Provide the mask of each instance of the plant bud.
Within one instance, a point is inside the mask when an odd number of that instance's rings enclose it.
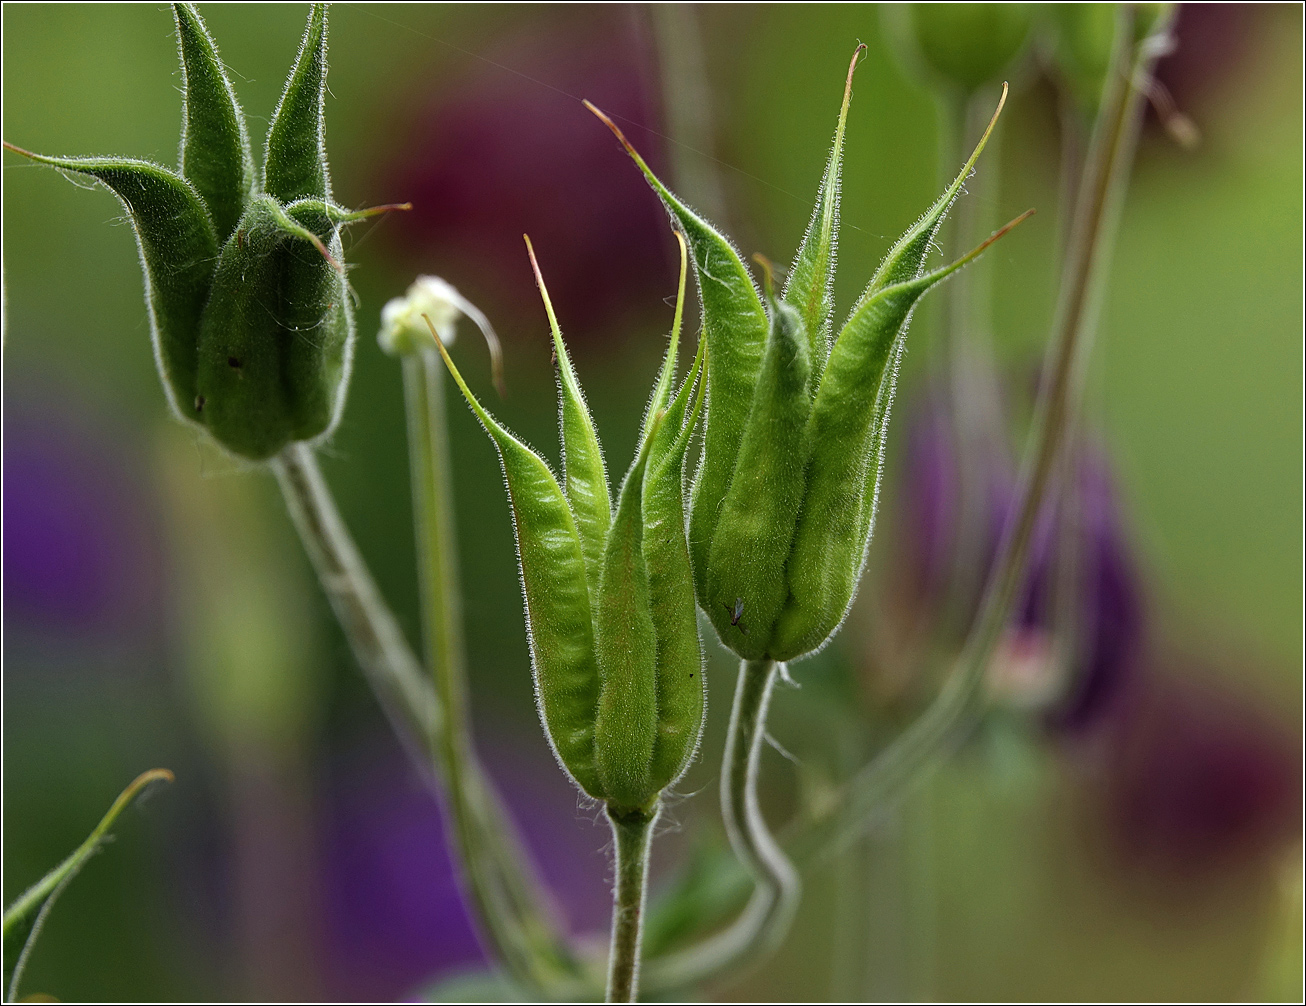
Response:
[[[682,241],[682,270],[671,342],[645,418],[638,452],[623,482],[613,511],[601,449],[532,250],[531,258],[550,323],[558,367],[564,472],[561,483],[538,454],[515,438],[480,406],[449,357],[442,337],[433,340],[463,394],[498,449],[513,513],[537,700],[544,730],[563,769],[584,792],[620,813],[651,811],[662,791],[680,779],[696,751],[703,724],[705,687],[684,516],[683,463],[704,397],[703,370],[706,344],[701,341],[694,365],[677,393],[672,396],[687,269]]]
[[[390,299],[382,310],[382,328],[378,336],[378,342],[385,351],[394,355],[403,355],[430,344],[429,330],[425,323],[428,319],[440,340],[447,346],[453,345],[456,334],[456,322],[459,316],[476,309],[463,299],[456,289],[442,278],[424,275],[417,278],[403,297]]]
[[[244,116],[211,37],[192,4],[175,4],[174,12],[185,87],[180,171],[133,159],[46,157],[5,145],[39,162],[96,179],[116,194],[129,214],[139,244],[156,359],[170,405],[178,416],[204,428],[232,454],[254,461],[267,460],[292,442],[321,440],[330,434],[342,411],[351,364],[354,330],[349,290],[345,281],[340,230],[343,225],[394,207],[350,213],[332,203],[324,142],[327,34],[325,4],[311,7],[303,43],[272,121],[266,145],[262,179],[256,178]]]
[[[893,246],[836,337],[832,337],[832,287],[844,129],[859,46],[850,66],[834,142],[811,221],[779,300],[770,289],[769,268],[763,297],[728,240],[678,199],[656,177],[607,116],[590,106],[623,143],[688,241],[699,285],[710,394],[703,453],[693,485],[689,537],[697,598],[725,645],[745,659],[790,660],[820,648],[844,619],[859,578],[874,519],[888,416],[911,311],[924,292],[975,257],[1007,228],[953,265],[926,274],[925,259],[944,217],[988,139],[992,123],[962,171],[930,210]]]
[[[439,277],[425,275],[419,277],[411,284],[404,297],[390,299],[382,310],[382,325],[378,337],[379,346],[388,354],[402,356],[414,353],[435,350],[432,333],[446,347],[453,345],[456,335],[456,323],[463,315],[475,323],[484,337],[490,352],[493,380],[501,397],[505,392],[502,373],[502,352],[497,335],[485,314],[445,280]]]
[[[1028,5],[1019,3],[912,3],[904,12],[904,40],[915,63],[919,63],[928,75],[959,91],[971,93],[986,85],[999,83],[1024,51],[1031,32],[1033,17]]]
[[[789,588],[785,572],[795,527],[805,494],[806,428],[812,404],[809,388],[811,365],[803,320],[797,308],[775,299],[767,278],[769,315],[767,339],[731,482],[720,505],[708,555],[705,596],[721,610],[709,612],[714,622],[729,621],[717,629],[733,650],[754,659],[766,656],[769,638],[749,627],[774,625],[789,602]]]

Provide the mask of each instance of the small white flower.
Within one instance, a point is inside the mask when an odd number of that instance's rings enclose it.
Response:
[[[432,329],[447,348],[455,341],[457,320],[464,315],[477,325],[486,340],[491,356],[496,386],[501,386],[501,351],[498,338],[485,314],[460,294],[454,286],[440,277],[419,275],[403,297],[391,299],[383,308],[378,342],[386,353],[401,355],[434,348]]]

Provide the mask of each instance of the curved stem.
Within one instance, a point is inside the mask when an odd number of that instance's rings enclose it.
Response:
[[[271,462],[286,504],[313,566],[355,656],[401,742],[426,775],[430,774],[429,750],[433,739],[444,729],[444,711],[394,617],[382,599],[338,511],[310,446],[299,443],[290,445]]]
[[[833,811],[797,836],[792,847],[801,860],[822,856],[840,848],[885,801],[894,797],[954,738],[975,719],[982,706],[985,674],[1023,583],[1030,542],[1069,428],[1077,411],[1111,249],[1141,120],[1143,91],[1136,85],[1149,79],[1170,14],[1162,15],[1152,36],[1135,46],[1132,5],[1122,4],[1116,31],[1116,42],[1099,115],[1080,184],[1042,386],[1022,476],[1017,517],[1004,538],[976,620],[952,674],[935,701],[917,721],[853,779]]]
[[[533,986],[559,991],[575,985],[574,968],[545,912],[522,908],[534,904],[519,873],[524,859],[514,841],[515,833],[500,826],[504,818],[497,798],[478,767],[465,773],[449,772],[437,752],[445,750],[450,734],[448,712],[413,653],[390,609],[386,606],[341,517],[310,446],[295,443],[271,462],[289,511],[314,568],[356,658],[389,721],[409,755],[441,796],[456,775],[461,783],[449,800],[450,817],[460,834],[459,847],[473,850],[469,868],[483,923],[515,978]]]
[[[726,929],[694,947],[648,962],[648,986],[660,989],[682,989],[744,965],[775,948],[787,932],[799,901],[801,886],[797,872],[768,829],[757,800],[757,780],[768,706],[780,665],[770,660],[742,661],[729,726],[721,780],[723,817],[732,849],[752,877],[754,893],[739,917]]]
[[[414,510],[419,558],[425,651],[437,698],[444,711],[443,726],[430,740],[434,764],[441,781],[450,844],[456,852],[464,891],[473,907],[479,930],[513,977],[529,987],[543,990],[576,983],[579,967],[554,916],[550,900],[513,823],[476,755],[470,718],[452,497],[452,484],[443,390],[444,369],[433,349],[405,355],[403,365]]]
[[[607,816],[613,830],[615,854],[615,882],[606,994],[605,1001],[609,1003],[635,1003],[638,993],[641,942],[648,869],[648,856],[653,827],[660,812],[660,803],[650,812],[639,811],[623,813],[608,807]]]

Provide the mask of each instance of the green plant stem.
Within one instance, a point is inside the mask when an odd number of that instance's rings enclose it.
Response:
[[[709,79],[698,8],[688,4],[652,4],[647,8],[656,43],[658,65],[670,144],[668,151],[676,190],[707,219],[721,227],[727,222],[727,199],[716,160],[712,156],[715,134],[713,90]]]
[[[315,571],[358,662],[400,740],[414,761],[429,775],[431,744],[444,728],[444,714],[436,695],[389,608],[385,605],[339,513],[310,446],[299,442],[284,449],[271,463],[288,508]]]
[[[142,773],[122,791],[91,833],[76,850],[16,900],[3,914],[3,984],[0,988],[0,998],[5,1002],[16,1001],[19,984],[33,946],[51,910],[63,891],[110,836],[110,831],[124,810],[154,783],[175,781],[171,770],[157,768]]]
[[[437,766],[443,770],[458,764],[463,753],[471,750],[461,606],[452,504],[448,437],[445,423],[442,373],[435,373],[431,362],[440,363],[433,353],[417,352],[402,358],[414,519],[418,550],[424,649],[436,694],[445,712],[445,728],[433,739]]]
[[[283,451],[272,464],[291,515],[319,579],[363,672],[406,750],[428,778],[434,764],[438,789],[448,791],[449,810],[459,834],[459,847],[471,848],[469,887],[474,890],[482,921],[514,977],[533,986],[562,990],[574,983],[574,967],[548,919],[520,873],[524,859],[494,795],[479,768],[461,772],[447,772],[441,754],[451,746],[448,711],[410,648],[394,616],[384,602],[345,525],[309,445],[295,444]]]
[[[948,681],[925,714],[849,782],[835,810],[797,835],[791,848],[802,862],[839,850],[883,804],[916,779],[949,742],[974,723],[982,707],[985,673],[1008,622],[1025,575],[1030,540],[1080,399],[1106,272],[1141,119],[1143,92],[1136,85],[1149,77],[1158,52],[1155,39],[1166,32],[1170,14],[1162,16],[1152,36],[1137,47],[1134,43],[1134,10],[1125,3],[1120,8],[1114,53],[1078,196],[1038,405],[1023,470],[1017,517],[1005,537],[984,595],[979,615]]]
[[[450,842],[479,928],[492,950],[519,983],[539,991],[559,993],[579,979],[579,966],[553,914],[550,900],[514,825],[476,754],[470,718],[452,495],[452,483],[444,395],[445,368],[433,349],[404,355],[403,366],[415,524],[419,558],[425,653],[438,700],[443,710],[442,726],[431,739],[431,751],[441,784]]]
[[[739,917],[728,928],[693,947],[648,962],[648,986],[668,990],[683,989],[744,966],[777,946],[787,932],[799,900],[801,888],[799,875],[768,829],[758,804],[757,780],[768,706],[780,666],[772,660],[742,660],[729,723],[721,780],[723,818],[731,846],[752,879],[754,893]]]
[[[950,391],[948,413],[956,445],[957,514],[947,588],[937,628],[944,642],[964,639],[975,601],[984,585],[987,528],[989,524],[988,467],[1005,452],[1000,392],[996,375],[990,326],[993,261],[986,255],[950,279],[939,302],[947,360],[945,368]],[[968,180],[969,199],[959,200],[944,231],[944,260],[955,261],[991,234],[1001,185],[1002,125],[998,124],[987,148],[984,170]],[[997,100],[993,88],[969,93],[950,90],[940,101],[941,167],[947,185],[953,172],[985,130]]]
[[[609,1003],[635,1003],[638,994],[642,929],[646,896],[649,852],[653,827],[660,813],[660,803],[650,812],[637,811],[622,813],[608,807],[607,814],[614,836],[615,862],[615,881],[607,982],[605,1001]]]

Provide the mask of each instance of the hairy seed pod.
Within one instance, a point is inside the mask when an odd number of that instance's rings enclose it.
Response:
[[[785,575],[795,524],[806,491],[806,427],[812,404],[809,388],[810,362],[805,327],[798,309],[773,297],[767,283],[770,315],[767,341],[729,487],[721,503],[708,557],[706,597],[722,610],[710,612],[727,646],[747,659],[762,659],[770,650],[769,631],[789,602],[789,590]],[[736,613],[740,598],[745,599],[745,609]]]
[[[270,196],[256,197],[241,218],[239,228],[222,250],[200,329],[195,407],[196,417],[230,451],[253,460],[270,457],[288,442],[314,439],[333,426],[342,398],[351,347],[352,317],[343,275],[328,262],[324,249],[338,260],[341,242],[321,204],[294,204],[285,210]]]
[[[923,217],[894,244],[836,336],[833,329],[833,279],[844,129],[859,46],[850,66],[834,141],[809,228],[796,255],[782,298],[773,296],[768,265],[764,292],[759,292],[730,242],[663,185],[608,117],[588,106],[614,131],[662,201],[690,249],[699,286],[710,389],[703,454],[693,487],[689,537],[697,599],[725,645],[745,659],[789,661],[820,648],[844,619],[859,579],[873,523],[889,412],[910,314],[923,293],[974,258],[1006,229],[951,266],[926,273],[924,264],[943,220],[988,139],[993,123],[955,180]]]
[[[262,178],[256,177],[245,118],[215,45],[193,4],[173,5],[184,83],[180,171],[133,159],[49,157],[6,146],[41,163],[96,179],[117,195],[131,219],[139,246],[157,365],[171,406],[178,416],[207,430],[217,442],[237,457],[265,461],[293,442],[321,440],[330,434],[342,411],[350,370],[354,332],[349,290],[344,277],[341,226],[393,207],[351,213],[333,204],[324,141],[327,34],[325,4],[312,5],[301,48],[273,117],[266,144]]]
[[[705,706],[702,650],[695,613],[693,582],[685,530],[683,461],[705,397],[704,341],[687,377],[672,397],[687,268],[682,240],[682,272],[670,345],[648,408],[636,457],[622,483],[614,512],[600,445],[532,249],[530,254],[550,324],[557,361],[564,465],[561,482],[541,457],[510,434],[477,401],[449,357],[442,338],[434,340],[453,377],[498,450],[513,513],[537,700],[543,726],[560,764],[580,789],[619,814],[650,812],[663,791],[682,776],[698,747]]]

